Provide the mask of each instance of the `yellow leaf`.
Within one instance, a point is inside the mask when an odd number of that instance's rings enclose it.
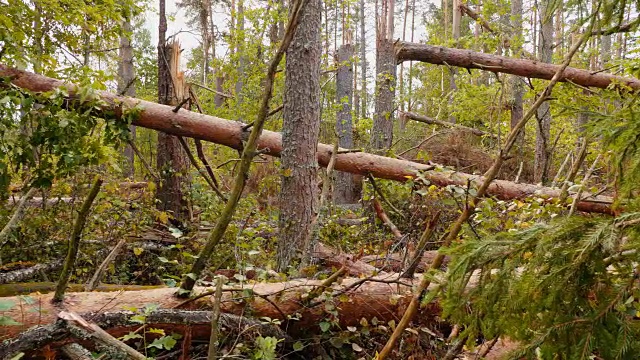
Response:
[[[149,333],[158,334],[163,336],[165,335],[165,331],[162,329],[154,328],[150,328],[148,331]]]
[[[144,249],[139,247],[137,247],[133,249],[134,254],[137,256],[139,256],[143,253]]]
[[[367,319],[363,317],[362,319],[361,317],[360,324],[362,326],[368,326],[368,322]]]
[[[170,217],[170,215],[166,212],[158,212],[156,216],[157,220],[164,224],[167,224]]]
[[[292,174],[292,170],[291,168],[287,168],[282,171],[282,175],[285,177],[290,177]]]

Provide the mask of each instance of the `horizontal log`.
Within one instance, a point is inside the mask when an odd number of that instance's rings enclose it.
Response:
[[[106,104],[105,109],[120,112],[122,104],[128,107],[137,107],[143,110],[132,124],[172,134],[213,142],[236,149],[242,149],[242,139],[248,134],[244,128],[246,124],[183,110],[173,113],[173,107],[132,98],[118,96],[102,90],[99,94]],[[465,188],[470,184],[480,185],[484,177],[438,168],[430,165],[360,152],[349,152],[336,155],[335,170],[393,180],[404,181],[415,177],[419,171],[424,179],[437,186],[457,185]],[[64,86],[72,97],[76,92],[78,86],[47,77],[11,68],[0,64],[0,77],[10,77],[13,85],[35,92],[43,92]],[[501,180],[495,180],[486,192],[502,200],[523,199],[533,195],[547,200],[551,200],[559,197],[560,191],[556,189]],[[595,198],[586,197],[576,205],[579,211],[612,214],[612,198],[599,196]],[[282,140],[280,132],[264,131],[258,142],[258,149],[267,154],[279,157],[282,150]],[[318,144],[317,155],[319,164],[327,167],[334,145]]]
[[[525,77],[551,80],[561,66],[532,60],[511,58],[497,55],[476,52],[469,50],[451,48],[399,41],[396,45],[395,49],[398,64],[405,61],[418,61],[433,64],[460,67],[470,69],[478,69],[515,75]],[[570,67],[566,67],[559,81],[564,82],[571,82],[586,87],[607,88],[612,85],[622,85],[630,88],[634,91],[640,90],[640,79],[613,75],[601,72],[594,72]]]
[[[327,316],[323,306],[310,307],[304,300],[304,296],[324,282],[320,280],[299,279],[280,283],[248,283],[243,287],[224,287],[221,310],[226,313],[241,315],[252,314],[256,317],[266,317],[283,320],[283,326],[289,334],[319,332],[318,323]],[[411,298],[413,282],[407,278],[395,283],[398,274],[374,277],[369,282],[359,278],[346,278],[330,287],[333,292],[347,291],[348,298],[339,300],[336,307],[339,313],[339,320],[342,326],[357,326],[362,318],[370,319],[375,317],[383,323],[393,320],[398,321]],[[142,309],[149,304],[156,304],[161,309],[177,308],[183,300],[175,297],[176,288],[157,288],[139,291],[87,292],[70,292],[65,295],[63,308],[81,314],[93,312],[110,312],[133,308]],[[2,303],[15,305],[1,314],[22,323],[22,325],[0,327],[0,339],[11,338],[33,326],[54,323],[60,308],[51,304],[52,294],[36,294],[30,294],[30,303],[26,303],[24,296],[4,297]],[[181,309],[211,309],[212,296],[208,295],[190,303]],[[435,304],[422,309],[422,321],[433,324],[439,309]],[[197,287],[195,293],[208,293],[212,288]],[[288,321],[286,316],[299,314],[299,320]],[[254,296],[241,300],[246,292],[252,292]]]
[[[0,284],[0,298],[5,297],[11,297],[33,293],[39,293],[43,294],[55,291],[57,282],[25,282],[23,283],[16,283]],[[165,286],[153,285],[127,285],[105,284],[99,284],[94,291],[103,292],[108,292],[124,290],[127,291],[137,291],[162,288]],[[86,285],[82,284],[69,284],[66,291],[73,292],[79,292],[84,291]]]
[[[410,260],[409,258],[405,258],[404,254],[394,253],[393,254],[379,255],[369,255],[362,257],[360,261],[371,265],[383,271],[392,272],[402,272],[404,267]],[[426,251],[423,255],[416,269],[419,273],[428,270],[429,266],[437,255],[438,251]],[[450,259],[447,255],[443,263],[443,267],[449,264]]]
[[[312,257],[316,258],[322,261],[323,265],[338,269],[342,267],[345,267],[348,274],[355,277],[364,276],[370,276],[379,273],[377,268],[362,261],[361,261],[351,254],[342,253],[324,244],[318,243],[312,253]]]
[[[469,127],[454,123],[442,121],[418,114],[411,112],[406,112],[400,111],[399,114],[400,118],[409,119],[420,122],[432,125],[436,125],[445,127],[450,128],[460,129],[471,133],[478,136],[488,136],[495,137],[494,135],[481,130]]]
[[[26,206],[39,207],[44,205],[47,206],[54,206],[60,203],[72,203],[77,199],[73,197],[67,197],[54,196],[45,198],[41,197],[32,197],[26,201]],[[125,190],[129,189],[132,190],[147,189],[150,183],[146,182],[122,182],[118,184],[121,190]],[[11,195],[7,200],[7,205],[14,206],[21,201],[22,197],[18,197]],[[14,187],[9,189],[13,193],[18,192],[23,190],[19,187]]]
[[[44,264],[38,264],[31,267],[0,273],[0,284],[4,284],[22,282],[31,279],[36,276],[44,272],[46,274],[57,270],[62,267],[62,259],[57,260]]]
[[[46,346],[51,344],[53,350],[74,340],[72,335],[64,322],[56,322],[51,324],[32,328],[12,340],[0,345],[0,359],[10,358],[20,352],[26,353],[34,356]],[[211,329],[211,311],[194,311],[167,309],[162,309],[151,312],[145,316],[145,323],[151,327],[163,330],[169,334],[174,333],[183,334],[188,325],[192,340],[208,341]],[[221,314],[218,327],[233,339],[239,337],[241,341],[253,341],[257,334],[283,339],[290,345],[292,342],[290,337],[278,327],[258,321],[231,314]],[[114,337],[121,337],[140,328],[140,323],[132,321],[132,317],[137,314],[131,311],[117,311],[115,312],[102,312],[85,314],[83,318],[88,319]]]
[[[146,182],[138,181],[124,181],[126,182],[122,182],[118,183],[118,186],[122,189],[141,189],[149,187],[149,183],[145,181]],[[18,185],[10,185],[8,190],[12,193],[15,193],[24,191],[23,187]]]

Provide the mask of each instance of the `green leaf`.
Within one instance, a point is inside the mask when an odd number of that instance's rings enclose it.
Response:
[[[124,342],[134,339],[141,339],[142,337],[141,335],[136,333],[131,332],[121,337],[120,340]]]
[[[0,326],[7,326],[22,325],[22,323],[18,322],[7,316],[0,316]]]
[[[10,360],[18,360],[24,357],[25,355],[25,353],[21,352],[17,354],[10,358]]]
[[[16,305],[14,301],[9,299],[0,299],[0,311],[8,311],[11,309]]]
[[[130,318],[131,323],[132,322],[137,323],[144,324],[146,320],[146,317],[143,315],[135,315]]]
[[[34,297],[26,295],[22,295],[24,296],[20,296],[20,299],[26,303],[27,305],[31,305],[35,303],[36,301],[36,299]]]
[[[147,348],[154,348],[161,349],[170,350],[175,346],[177,342],[173,337],[169,336],[164,336],[154,340],[152,343],[147,346]]]
[[[320,322],[319,325],[322,332],[326,332],[330,329],[331,325],[329,322],[322,321],[324,322]]]
[[[298,341],[293,344],[293,350],[296,351],[300,351],[304,348],[304,344],[300,341]]]

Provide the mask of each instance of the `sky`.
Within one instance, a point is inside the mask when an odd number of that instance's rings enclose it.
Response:
[[[198,31],[192,31],[191,27],[187,24],[187,19],[184,10],[177,8],[176,1],[166,0],[166,13],[168,18],[173,17],[173,21],[169,19],[168,24],[167,37],[177,33],[177,37],[185,51],[187,55],[191,49],[200,46]],[[371,1],[367,0],[365,17],[366,21],[367,62],[370,64],[375,64],[375,44],[373,14],[375,5],[370,3]],[[158,0],[152,0],[150,8],[145,15],[145,27],[150,31],[152,44],[157,44],[158,40],[158,24],[159,20],[158,11]],[[396,38],[402,37],[402,26],[403,14],[397,12],[402,12],[404,3],[400,1],[396,1],[396,12],[398,13],[395,19],[395,30]],[[414,41],[417,42],[425,38],[425,33],[422,29],[420,17],[419,13],[421,9],[416,12]],[[228,18],[220,7],[214,14],[214,19],[216,24],[223,24],[227,22]],[[224,54],[226,50],[225,45],[220,45],[216,50],[216,54]],[[417,1],[418,6],[423,7],[428,2],[423,2]],[[407,35],[407,40],[409,37],[409,26],[408,24]],[[373,67],[370,65],[369,70]]]

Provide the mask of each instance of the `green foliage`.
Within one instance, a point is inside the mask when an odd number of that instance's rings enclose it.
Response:
[[[141,2],[133,0],[106,0],[89,2],[76,0],[9,0],[3,7],[3,11],[0,15],[0,38],[2,42],[3,62],[11,66],[23,68],[28,65],[32,65],[35,72],[57,77],[68,75],[70,80],[80,80],[82,72],[77,73],[78,69],[84,66],[90,55],[103,57],[103,49],[111,47],[116,44],[121,32],[119,24],[125,19],[131,19],[142,11]],[[80,59],[79,53],[84,55],[85,59]]]
[[[640,294],[637,290],[639,234],[637,226],[627,226],[627,221],[639,218],[640,214],[630,213],[616,218],[569,218],[536,225],[524,231],[501,233],[481,240],[469,239],[449,250],[454,260],[449,266],[441,302],[446,316],[454,323],[466,324],[465,334],[474,339],[481,334],[487,338],[503,336],[522,342],[524,346],[513,358],[524,356],[532,359],[539,351],[543,358],[549,358],[550,354],[562,354],[565,359],[588,359],[592,353],[607,359],[634,359],[640,346],[637,340],[640,331],[635,317],[640,306]]]
[[[277,355],[276,350],[278,343],[283,340],[272,337],[266,337],[258,336],[255,341],[256,348],[253,357],[254,359],[265,360],[273,360],[277,359]]]
[[[593,134],[597,134],[602,138],[604,146],[611,151],[612,156],[611,163],[615,164],[616,184],[619,199],[630,202],[625,207],[633,206],[634,209],[638,206],[636,194],[640,190],[637,180],[640,176],[640,149],[637,144],[640,137],[640,107],[635,97],[620,104],[615,111],[610,112],[594,113],[593,117],[597,120],[590,124],[590,129]]]
[[[72,175],[80,168],[105,162],[110,156],[108,148],[117,144],[128,136],[128,124],[115,118],[115,114],[99,110],[102,103],[89,87],[79,87],[76,98],[71,99],[65,89],[57,89],[51,92],[39,94],[31,94],[17,88],[4,79],[0,96],[0,132],[4,135],[0,141],[0,178],[4,188],[0,188],[0,198],[6,198],[11,171],[16,173],[22,169],[29,169],[25,175],[29,186],[48,188],[53,184],[54,180]],[[94,136],[94,132],[100,132],[102,136]]]

